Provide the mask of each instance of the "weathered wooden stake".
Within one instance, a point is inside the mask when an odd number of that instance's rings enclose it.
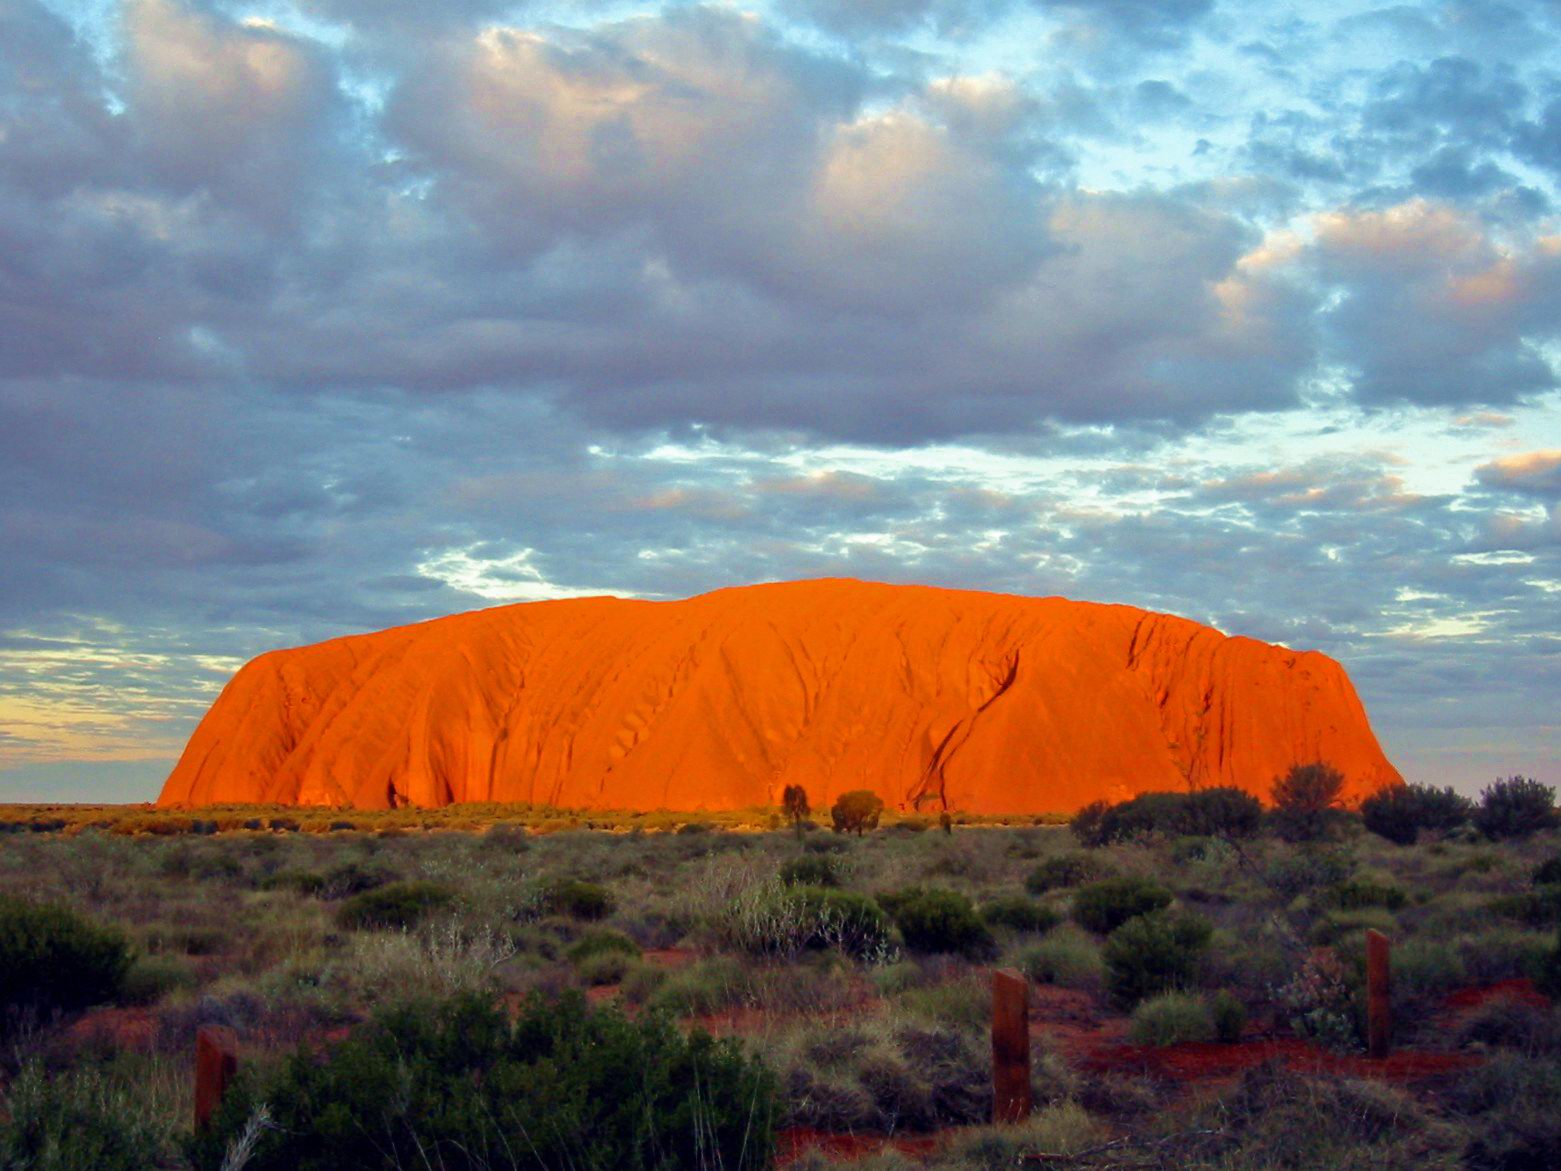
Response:
[[[1025,976],[1011,969],[1000,969],[993,972],[993,1019],[992,1032],[994,1101],[993,1120],[998,1123],[1020,1122],[1029,1115],[1032,1106],[1030,1077],[1031,1065],[1029,1027],[1029,987]]]
[[[234,1029],[224,1026],[209,1025],[199,1028],[196,1039],[195,1095],[194,1104],[196,1130],[204,1129],[217,1110],[237,1070],[238,1041]]]
[[[1366,932],[1367,1001],[1368,1017],[1368,1055],[1374,1058],[1385,1058],[1389,1053],[1391,1029],[1390,991],[1390,944],[1386,935],[1372,928]]]

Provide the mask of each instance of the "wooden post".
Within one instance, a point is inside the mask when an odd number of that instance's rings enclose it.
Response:
[[[1389,1053],[1391,1028],[1390,989],[1390,945],[1387,936],[1372,928],[1366,932],[1367,1005],[1368,1013],[1368,1055],[1373,1058],[1385,1058]]]
[[[999,1123],[1020,1122],[1028,1116],[1032,1106],[1030,1077],[1031,1065],[1029,1027],[1029,988],[1025,976],[1011,969],[1001,969],[993,972],[993,1018],[992,1033],[994,1101],[993,1121]]]
[[[204,1129],[218,1108],[237,1071],[237,1036],[233,1029],[225,1026],[207,1025],[198,1029],[196,1041],[195,1096],[194,1100],[195,1124],[197,1130]]]

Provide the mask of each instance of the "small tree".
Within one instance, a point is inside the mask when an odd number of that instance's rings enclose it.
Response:
[[[1474,815],[1474,824],[1484,834],[1492,839],[1519,838],[1561,825],[1561,811],[1557,811],[1555,790],[1533,778],[1515,776],[1498,780],[1482,791],[1479,806]]]
[[[854,790],[842,794],[830,809],[834,831],[838,833],[853,832],[860,836],[868,829],[877,828],[884,806],[883,800],[870,790]]]
[[[1345,778],[1341,772],[1323,761],[1293,765],[1284,776],[1274,781],[1272,791],[1275,822],[1282,836],[1292,840],[1312,840],[1323,836],[1329,828],[1340,805]]]
[[[811,813],[811,806],[805,789],[800,785],[787,785],[783,791],[783,810],[793,826],[799,841],[803,838],[804,824]]]

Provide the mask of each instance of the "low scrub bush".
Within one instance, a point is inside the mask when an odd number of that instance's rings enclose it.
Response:
[[[1200,916],[1185,912],[1156,911],[1129,919],[1108,937],[1102,951],[1106,989],[1116,1003],[1129,1007],[1156,993],[1187,989],[1194,984],[1200,962],[1212,935],[1212,924]]]
[[[811,853],[790,859],[780,867],[779,876],[782,882],[788,885],[823,887],[833,887],[839,885],[840,867],[835,857],[825,854]]]
[[[615,984],[621,982],[642,953],[639,946],[627,936],[619,932],[606,930],[589,932],[569,948],[566,954],[583,982],[592,986]]]
[[[1532,927],[1547,927],[1561,923],[1561,884],[1547,884],[1528,891],[1495,896],[1487,904],[1488,912],[1495,916],[1520,922]]]
[[[1054,890],[1071,888],[1109,876],[1107,866],[1093,855],[1085,852],[1075,852],[1044,859],[1025,879],[1025,887],[1032,895],[1042,895]]]
[[[388,884],[353,896],[341,903],[337,920],[345,927],[357,929],[407,929],[415,926],[430,913],[454,902],[455,890],[442,883],[424,880],[414,880]]]
[[[7,1014],[29,1010],[46,1013],[56,1010],[72,1011],[112,999],[119,993],[133,957],[125,934],[114,926],[101,926],[64,905],[36,903],[0,894],[0,1010]]]
[[[1125,876],[1105,880],[1082,888],[1075,894],[1072,910],[1073,919],[1086,929],[1102,935],[1110,934],[1130,919],[1168,907],[1172,900],[1171,891],[1147,879]]]
[[[1264,871],[1264,881],[1283,898],[1292,899],[1320,888],[1337,885],[1347,880],[1353,868],[1353,863],[1344,853],[1335,848],[1306,847],[1292,852],[1280,853],[1269,861]]]
[[[583,1171],[692,1171],[707,1167],[757,1171],[770,1163],[774,1147],[775,1087],[772,1074],[731,1040],[717,1041],[699,1030],[686,1037],[655,1013],[631,1021],[613,1009],[592,1010],[577,993],[552,1003],[534,997],[512,1024],[496,1002],[475,996],[391,1009],[335,1047],[327,1060],[302,1049],[269,1078],[242,1079],[227,1096],[210,1129],[191,1143],[197,1169],[217,1171],[228,1146],[263,1102],[273,1120],[256,1142],[247,1171],[379,1171],[387,1167],[437,1167],[449,1171],[484,1171],[491,1167],[579,1168]]]
[[[912,888],[890,895],[880,896],[880,901],[893,919],[908,949],[923,953],[956,953],[975,960],[989,958],[996,953],[995,941],[967,897],[954,891],[937,888]]]
[[[1078,989],[1094,989],[1100,986],[1104,974],[1099,943],[1080,928],[1065,924],[1052,932],[1044,940],[1019,950],[1015,963],[1025,975],[1038,983]]]
[[[860,893],[820,887],[796,887],[792,893],[800,911],[804,929],[803,946],[813,949],[833,948],[859,959],[876,960],[887,958],[892,951],[889,918],[875,901]]]
[[[1536,868],[1531,879],[1531,884],[1536,887],[1555,885],[1561,885],[1561,854],[1548,859]]]
[[[1478,807],[1474,815],[1474,824],[1481,833],[1494,840],[1523,838],[1541,831],[1554,829],[1561,825],[1561,811],[1557,810],[1555,790],[1532,778],[1514,776],[1504,779],[1499,779],[1482,791]]]
[[[131,1005],[151,1005],[173,992],[193,989],[198,982],[194,968],[185,958],[169,955],[138,957],[128,969],[121,984],[119,999]]]
[[[6,1116],[0,1120],[0,1167],[24,1171],[146,1171],[150,1168],[170,1165],[167,1135],[140,1104],[133,1102],[94,1072],[46,1075],[38,1065],[27,1065],[9,1088]]]
[[[343,899],[384,886],[392,881],[395,876],[380,867],[364,865],[356,861],[348,861],[332,868],[323,875],[319,892],[323,897],[333,900]]]
[[[317,896],[323,893],[327,882],[323,875],[310,871],[291,869],[283,869],[263,878],[260,883],[261,889],[288,891],[305,896]]]
[[[1203,836],[1246,838],[1258,832],[1263,822],[1263,810],[1258,798],[1236,787],[1214,787],[1187,792],[1165,791],[1147,792],[1121,803],[1094,802],[1078,812],[1069,826],[1083,846],[1096,847],[1153,835],[1168,837]]]
[[[1033,899],[1020,895],[1011,895],[995,898],[983,904],[980,909],[981,918],[989,925],[1023,932],[1040,933],[1046,932],[1061,922],[1062,916],[1054,909]]]
[[[1247,1022],[1247,1010],[1245,1004],[1230,991],[1220,990],[1210,1002],[1210,1015],[1214,1027],[1215,1039],[1223,1043],[1234,1044],[1240,1041]]]
[[[1422,830],[1446,834],[1469,822],[1474,812],[1474,803],[1451,789],[1418,784],[1406,784],[1387,787],[1367,798],[1361,805],[1362,822],[1367,830],[1399,845],[1413,845]]]
[[[542,890],[542,905],[547,912],[589,921],[601,920],[611,914],[614,908],[614,901],[610,891],[600,884],[578,879],[565,879],[550,884]]]
[[[1135,1044],[1159,1047],[1188,1042],[1206,1042],[1215,1039],[1216,1031],[1209,1005],[1198,995],[1174,991],[1156,995],[1141,1001],[1133,1010],[1130,1037]]]
[[[1376,907],[1384,908],[1390,911],[1402,909],[1408,901],[1407,893],[1403,889],[1388,883],[1357,877],[1335,885],[1325,890],[1317,901],[1322,905],[1343,910],[1353,910]]]

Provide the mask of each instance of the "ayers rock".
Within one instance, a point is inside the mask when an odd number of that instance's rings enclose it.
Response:
[[[816,580],[732,588],[669,603],[592,597],[504,606],[262,655],[239,670],[201,722],[161,794],[159,804],[264,803],[370,807],[492,801],[607,809],[726,809],[778,804],[784,785],[801,783],[818,809],[846,790],[871,787],[892,807],[989,813],[1068,811],[1097,798],[1121,799],[1145,790],[1236,784],[1266,798],[1273,779],[1294,763],[1324,759],[1345,773],[1352,799],[1401,779],[1381,751],[1346,672],[1331,658],[1221,633],[1192,621],[1124,606],[844,580]]]

